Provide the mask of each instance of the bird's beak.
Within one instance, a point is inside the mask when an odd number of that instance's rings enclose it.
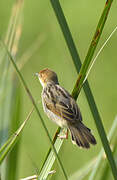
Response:
[[[36,73],[33,75],[37,76],[40,74]]]

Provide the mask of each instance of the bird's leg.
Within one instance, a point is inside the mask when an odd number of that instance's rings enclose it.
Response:
[[[61,139],[68,139],[68,134],[69,132],[67,128],[66,132],[62,132],[65,134],[62,135],[58,134],[58,137]]]

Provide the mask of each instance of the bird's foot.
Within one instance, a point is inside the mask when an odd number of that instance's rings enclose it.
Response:
[[[68,139],[68,128],[66,132],[64,133],[66,134],[60,135],[62,134],[58,134],[58,137],[61,139]]]

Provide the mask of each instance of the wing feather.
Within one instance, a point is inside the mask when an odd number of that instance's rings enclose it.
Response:
[[[75,123],[77,119],[81,121],[82,120],[80,112],[80,110],[79,110],[77,105],[75,101],[69,93],[63,88],[58,85],[53,84],[55,85],[49,83],[46,87],[43,92],[43,100],[46,105],[47,108],[55,114],[60,117],[67,120],[72,123]]]

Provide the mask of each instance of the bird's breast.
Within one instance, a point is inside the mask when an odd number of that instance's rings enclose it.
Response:
[[[43,99],[42,97],[42,102],[44,111],[48,117],[50,119],[59,126],[62,127],[67,127],[67,121],[64,119],[58,116],[48,109],[46,105],[43,100]]]

